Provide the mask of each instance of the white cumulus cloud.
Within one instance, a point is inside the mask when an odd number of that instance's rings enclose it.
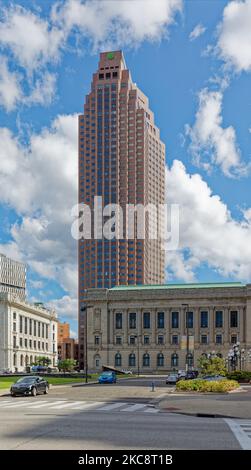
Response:
[[[229,177],[244,175],[248,173],[248,166],[241,162],[241,154],[237,142],[235,130],[233,126],[223,127],[222,107],[223,95],[222,91],[211,91],[204,89],[199,92],[199,106],[196,114],[196,118],[193,127],[186,126],[187,135],[191,137],[191,143],[190,147],[195,163],[202,166],[208,170],[212,169],[213,165],[219,166],[224,174]]]
[[[19,75],[15,72],[11,72],[8,66],[7,59],[3,57],[0,62],[0,105],[6,108],[7,112],[11,111],[15,108],[17,104],[22,98],[22,92],[20,84],[20,79]]]
[[[221,57],[227,64],[233,67],[238,72],[251,70],[251,0],[240,1],[235,0],[229,2],[224,9],[222,21],[218,29],[218,50]]]

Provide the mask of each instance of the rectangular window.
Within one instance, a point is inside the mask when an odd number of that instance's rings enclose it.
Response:
[[[203,328],[208,328],[208,312],[206,311],[201,311],[200,316],[200,327]]]
[[[236,344],[237,342],[237,335],[231,335],[231,344]]]
[[[32,335],[32,319],[30,319],[29,322],[29,334]]]
[[[122,337],[121,336],[117,336],[116,339],[115,343],[118,345],[121,345],[122,343]]]
[[[145,329],[149,329],[150,327],[150,312],[144,312],[143,317],[143,328]]]
[[[201,344],[208,344],[208,336],[206,335],[201,335]]]
[[[34,349],[36,349],[36,341],[34,341],[33,345],[34,343]]]
[[[132,329],[136,329],[136,313],[129,313],[129,328]]]
[[[116,329],[122,329],[122,313],[116,313],[116,318],[115,316],[116,320],[115,319],[116,326],[115,324]]]
[[[222,344],[222,335],[221,334],[217,334],[216,337],[216,344]]]
[[[238,327],[238,312],[236,311],[231,311],[230,314],[230,326],[231,328],[235,328]]]
[[[34,333],[33,333],[35,337],[37,333],[37,323],[34,319],[34,326],[33,330],[34,328]]]
[[[23,331],[23,318],[20,314],[19,321],[19,332],[22,333]]]
[[[172,312],[171,317],[172,321],[171,319],[172,328],[174,328],[172,329],[179,328],[179,312]]]
[[[28,334],[28,320],[26,316],[25,319],[25,334]]]
[[[95,345],[99,345],[100,343],[100,337],[99,336],[95,336]]]
[[[14,321],[13,326],[13,331],[17,332],[16,331],[16,323]]]
[[[178,345],[179,341],[178,340],[178,335],[172,335],[172,344],[174,345]]]
[[[17,343],[16,342],[16,336],[13,336],[13,348],[16,348]]]
[[[104,79],[104,73],[100,73],[99,75],[99,79]]]
[[[49,331],[48,324],[46,324],[46,339],[48,339],[49,333],[48,335]]]
[[[41,335],[41,324],[42,323],[38,322],[38,337],[42,336]]]
[[[136,341],[136,340],[135,336],[130,336],[129,340],[129,344],[132,345],[134,345]]]
[[[32,346],[32,340],[29,340],[29,347],[31,350]]]
[[[215,327],[218,328],[222,328],[223,326],[223,312],[221,311],[216,311],[215,318]]]
[[[150,343],[150,339],[149,336],[145,335],[144,336],[144,344],[149,344]]]
[[[20,337],[19,342],[20,347],[24,346],[23,345],[23,339],[21,338]]]
[[[26,349],[27,347],[27,339],[25,337],[24,343]]]
[[[164,327],[164,312],[158,312],[157,315],[157,328],[159,329],[163,329]]]
[[[191,311],[187,312],[186,313],[186,328],[193,328],[193,312]]]
[[[45,327],[44,329],[45,325],[46,324],[42,323],[42,338],[44,338],[45,331]]]
[[[164,336],[163,335],[159,335],[158,338],[158,343],[159,345],[163,345],[164,343]]]

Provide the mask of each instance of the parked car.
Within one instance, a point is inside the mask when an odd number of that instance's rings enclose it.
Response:
[[[116,373],[112,371],[105,371],[100,375],[98,380],[100,384],[109,383],[116,383]]]
[[[211,376],[203,376],[202,378],[203,380],[212,381],[218,381],[226,379],[226,377],[221,375],[213,375]]]
[[[176,383],[178,380],[178,374],[169,374],[166,379],[166,384],[176,384]]]
[[[48,394],[49,390],[49,384],[44,378],[35,376],[27,376],[21,378],[17,380],[17,382],[12,385],[10,389],[11,396],[23,395],[27,395],[32,394],[30,395],[35,396],[38,394]]]
[[[196,379],[198,376],[198,371],[188,371],[185,376],[185,380],[189,380]]]
[[[186,371],[184,370],[179,370],[178,373],[178,378],[179,380],[184,379],[185,379],[186,375]]]
[[[134,373],[130,370],[122,369],[122,371],[125,375],[126,374],[132,375]]]

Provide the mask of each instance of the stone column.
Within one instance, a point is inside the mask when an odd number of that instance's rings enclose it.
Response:
[[[214,322],[214,316],[215,308],[213,307],[209,307],[208,310],[209,320],[208,318],[209,332],[209,344],[211,344],[213,349],[215,348],[215,336],[214,331],[215,333]]]
[[[224,324],[223,323],[224,328],[224,346],[228,345],[227,346],[228,348],[229,344],[229,307],[225,307],[223,308],[224,320],[223,318]]]
[[[200,307],[196,307],[193,309],[194,313],[194,343],[200,343]]]

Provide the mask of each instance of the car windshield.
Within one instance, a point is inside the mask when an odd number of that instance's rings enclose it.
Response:
[[[104,376],[112,376],[113,373],[111,372],[105,372],[100,375]]]
[[[36,379],[35,377],[24,377],[22,378],[21,378],[16,382],[17,384],[28,383],[32,383],[37,380]]]

